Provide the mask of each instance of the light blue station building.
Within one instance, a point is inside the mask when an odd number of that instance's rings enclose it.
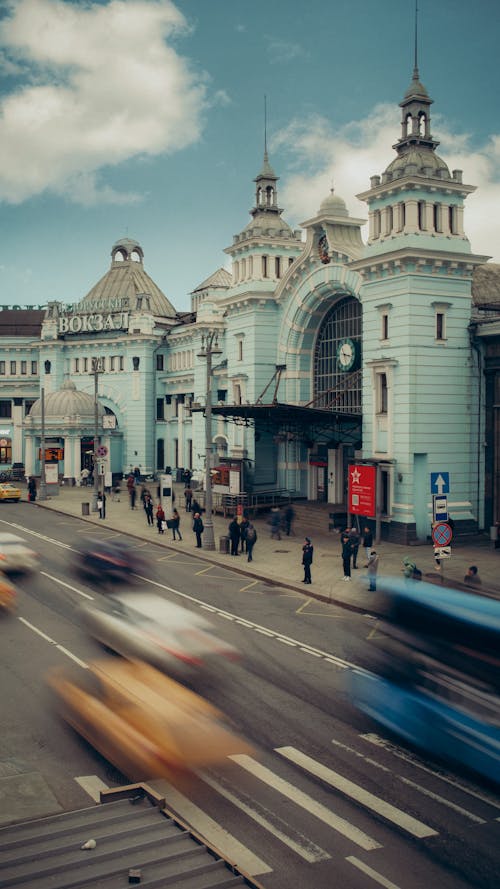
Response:
[[[39,309],[4,309],[0,314],[0,469],[23,463],[27,475],[40,475],[42,435],[63,480],[79,480],[82,467],[91,465],[97,431],[103,471],[119,474],[138,467],[143,475],[164,471],[166,466],[204,472],[209,436],[211,465],[225,467],[228,473],[214,476],[214,489],[238,495],[283,491],[298,499],[328,502],[334,512],[347,511],[349,471],[353,464],[375,467],[377,520],[382,537],[403,543],[427,539],[432,522],[432,479],[445,477],[449,509],[458,529],[486,529],[500,519],[500,435],[497,410],[500,403],[500,268],[472,251],[465,231],[465,200],[475,187],[464,183],[461,170],[450,170],[436,152],[438,145],[431,132],[431,101],[416,69],[401,104],[401,131],[385,171],[371,177],[369,188],[357,195],[367,206],[368,243],[360,232],[366,220],[350,217],[344,201],[332,189],[314,216],[293,231],[278,204],[278,181],[265,148],[263,165],[255,180],[255,199],[250,221],[225,249],[228,261],[191,293],[191,312],[180,313],[146,272],[142,246],[132,239],[119,240],[112,248],[110,269],[81,301],[71,306],[55,303]],[[210,429],[206,422],[207,397],[211,405]]]

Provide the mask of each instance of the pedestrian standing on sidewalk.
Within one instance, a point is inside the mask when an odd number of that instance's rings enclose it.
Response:
[[[156,512],[156,521],[159,535],[164,533],[165,518],[165,513],[160,502],[157,507]]]
[[[311,574],[311,567],[313,560],[313,546],[309,537],[305,537],[305,541],[302,550],[302,564],[304,568],[304,578],[302,582],[310,585],[312,581]]]
[[[344,581],[351,581],[351,558],[352,552],[350,539],[348,534],[344,534],[341,541],[342,545],[342,556],[344,576]]]
[[[365,526],[363,534],[363,547],[365,548],[366,562],[365,567],[368,567],[368,565],[373,545],[373,534],[369,527]]]
[[[376,587],[377,573],[379,561],[379,557],[376,551],[372,549],[368,562],[367,570],[369,582],[369,591],[376,591]]]
[[[250,523],[248,517],[244,516],[243,515],[240,525],[241,552],[243,554],[247,549],[247,531]]]
[[[172,514],[172,520],[171,518],[172,526],[173,540],[177,539],[176,538],[176,532],[179,540],[183,540],[180,532],[180,516],[176,508],[174,508]]]
[[[201,549],[202,545],[202,541],[201,536],[204,530],[204,526],[200,515],[197,511],[194,515],[193,526],[193,531],[196,536],[196,547]]]
[[[235,516],[229,524],[228,529],[231,545],[231,556],[238,556],[238,548],[240,540],[240,527]]]
[[[351,548],[352,561],[352,565],[353,569],[357,569],[357,561],[358,553],[360,542],[360,536],[357,528],[354,524],[349,532],[349,537]]]
[[[185,508],[186,512],[191,512],[193,492],[189,485],[184,488]]]
[[[253,524],[248,521],[248,526],[246,529],[246,543],[247,561],[249,562],[253,561],[253,549],[257,539],[257,533]]]
[[[36,481],[34,477],[30,477],[28,483],[28,499],[31,503],[36,501],[37,492]]]
[[[153,501],[151,496],[148,492],[144,498],[144,510],[146,515],[147,521],[148,526],[154,526],[153,511]]]
[[[289,534],[293,534],[293,521],[295,517],[295,511],[290,503],[285,509],[283,518],[284,524],[284,529],[287,537],[291,535]]]
[[[99,514],[99,519],[104,519],[106,516],[106,496],[104,491],[99,495],[97,503]]]

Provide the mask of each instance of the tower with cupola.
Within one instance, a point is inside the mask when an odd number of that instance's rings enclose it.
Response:
[[[363,309],[363,458],[378,465],[378,506],[382,529],[390,539],[409,542],[426,540],[431,532],[432,506],[431,474],[448,472],[450,481],[448,505],[459,528],[476,527],[480,462],[480,408],[476,399],[477,376],[471,357],[469,330],[471,307],[471,281],[474,268],[488,257],[474,255],[464,229],[464,201],[475,187],[463,183],[461,170],[451,170],[435,151],[439,143],[432,137],[430,108],[432,101],[420,80],[416,54],[412,80],[400,105],[402,110],[401,135],[393,147],[397,155],[382,174],[372,176],[369,189],[358,196],[369,208],[369,235],[363,257],[352,264],[363,280],[360,293]]]

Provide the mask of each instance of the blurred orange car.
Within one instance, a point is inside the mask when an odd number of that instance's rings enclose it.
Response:
[[[145,780],[172,775],[181,770],[194,770],[222,762],[229,754],[252,751],[248,744],[238,737],[221,712],[195,693],[176,682],[151,666],[139,661],[129,661],[115,657],[90,664],[88,670],[57,668],[49,673],[48,681],[58,700],[62,717],[107,759],[132,780]]]
[[[0,572],[0,609],[10,612],[14,611],[16,607],[17,595],[17,591],[14,585],[9,581],[5,575]]]

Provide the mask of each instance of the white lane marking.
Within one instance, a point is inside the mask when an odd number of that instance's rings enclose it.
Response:
[[[95,597],[92,596],[82,591],[68,583],[46,572],[42,571],[41,570],[40,574],[68,589],[74,592],[83,597],[93,601]]]
[[[335,815],[331,810],[277,775],[269,769],[246,754],[233,754],[229,758],[263,782],[274,789],[348,839],[367,851],[373,850],[382,847],[379,843],[355,826],[339,816]]]
[[[47,542],[64,549],[69,550],[73,550],[72,546],[64,543],[55,539],[44,535],[36,531],[14,523],[1,520],[2,524],[6,524],[9,526],[39,539]]]
[[[200,773],[201,778],[218,793],[251,818],[257,823],[309,863],[314,863],[330,859],[330,855],[306,837],[296,831],[280,819],[282,824],[300,838],[299,843],[283,830],[275,825],[249,805],[237,797],[216,780],[203,773]]]
[[[251,876],[272,872],[272,868],[265,862],[259,858],[220,825],[193,803],[172,785],[165,780],[155,781],[154,787],[168,800],[168,806],[212,845],[216,847],[222,854],[230,859],[239,867]]]
[[[486,823],[483,819],[477,816],[460,806],[445,798],[440,795],[435,793],[403,776],[395,773],[394,770],[348,746],[332,738],[331,744],[361,759],[371,766],[385,772],[389,773],[396,779],[420,793],[434,800],[476,823]]]
[[[74,779],[93,800],[98,803],[100,802],[100,791],[108,789],[108,785],[103,782],[99,777],[95,775],[89,776],[81,776]]]
[[[375,733],[361,734],[360,738],[375,746],[383,748],[394,756],[406,762],[441,781],[448,784],[466,794],[497,809],[500,809],[500,804],[497,797],[490,796],[484,793],[481,793],[472,788],[467,786],[452,776],[442,773],[430,768],[410,754],[397,747],[386,739],[382,738]]]
[[[19,621],[21,622],[31,630],[37,634],[46,641],[54,646],[66,656],[70,658],[83,668],[87,669],[88,665],[68,650],[27,620],[19,616]]]
[[[353,856],[348,856],[345,860],[352,864],[368,876],[372,878],[375,882],[384,887],[384,889],[400,889],[400,887],[377,872],[360,860]]]
[[[373,794],[293,747],[274,748],[276,752],[353,800],[415,837],[422,838],[439,835],[437,831],[420,821]]]

